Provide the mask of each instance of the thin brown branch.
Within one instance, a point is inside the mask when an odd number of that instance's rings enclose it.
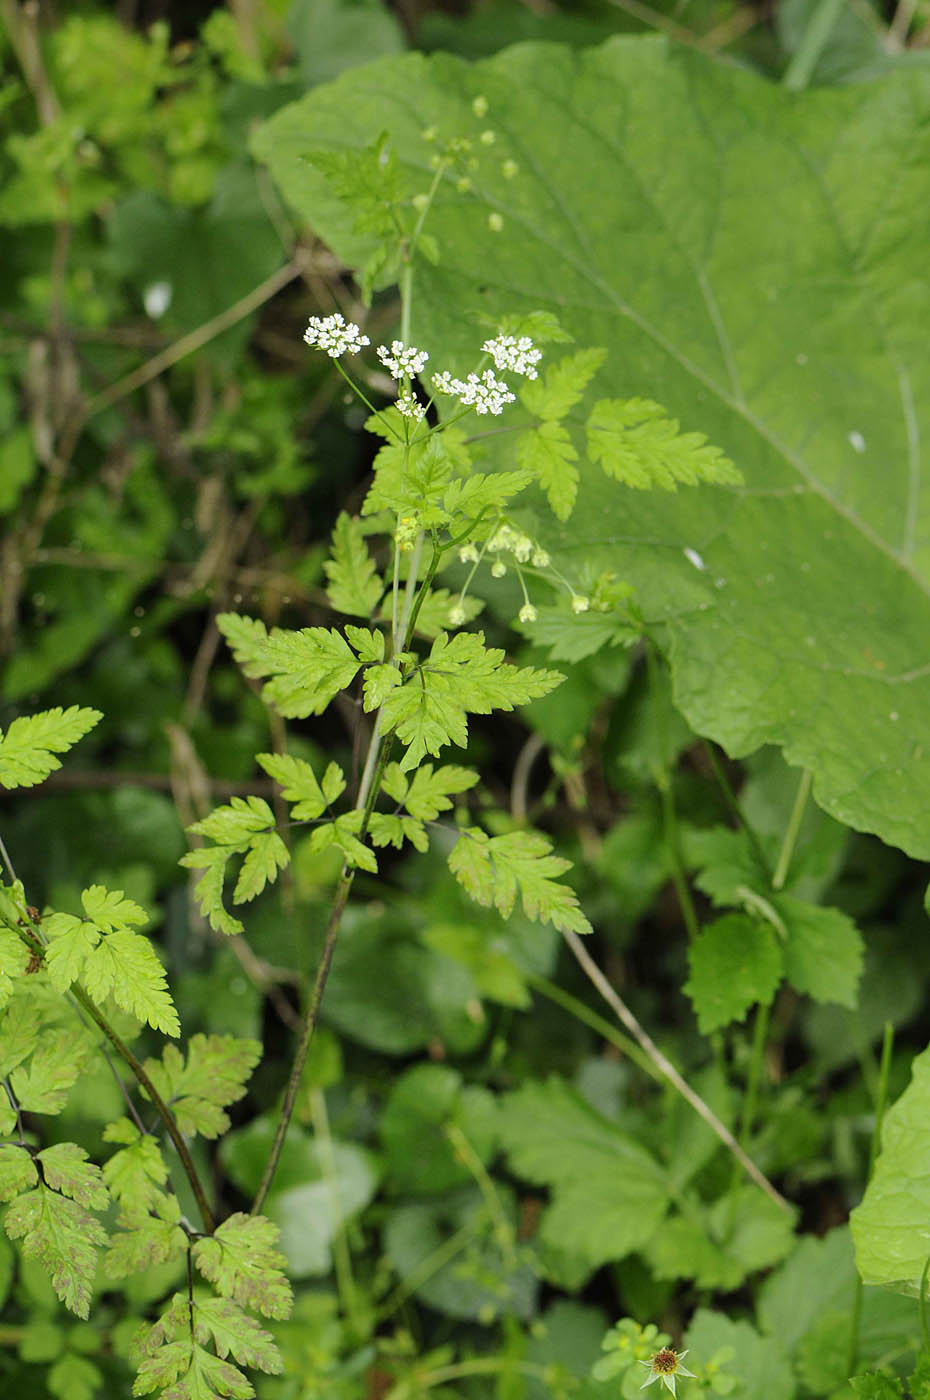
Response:
[[[182,337],[92,399],[86,406],[83,416],[85,422],[163,373],[181,360],[192,354],[256,310],[302,273],[302,260],[296,257],[277,270],[251,291],[225,310]]]
[[[565,931],[562,935],[585,974],[622,1023],[668,1081],[699,1115],[731,1153],[747,1174],[774,1202],[787,1211],[792,1209],[789,1203],[777,1190],[746,1153],[729,1130],[659,1049],[616,991],[587,950],[581,938],[572,931]]]
[[[52,124],[60,115],[60,107],[42,58],[38,29],[39,7],[35,0],[27,0],[22,6],[15,0],[0,0],[0,17],[3,21],[13,50],[27,84],[35,101],[40,121],[44,127]]]

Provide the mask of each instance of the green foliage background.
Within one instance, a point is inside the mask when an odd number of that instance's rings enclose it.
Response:
[[[575,339],[546,359],[593,346],[591,399],[653,399],[737,463],[742,486],[645,491],[563,451],[543,492],[518,517],[589,592],[631,584],[646,647],[631,647],[627,613],[562,613],[543,588],[540,624],[511,628],[520,602],[511,578],[488,590],[484,630],[522,666],[566,670],[564,687],[492,722],[473,721],[463,760],[482,772],[473,809],[496,840],[532,819],[569,861],[597,959],[668,1055],[795,1207],[789,1215],[742,1177],[709,1129],[632,1049],[550,927],[468,903],[440,855],[381,855],[381,876],[358,877],[267,1215],[278,1227],[296,1306],[261,1309],[284,1358],[281,1375],[249,1373],[265,1397],[596,1397],[639,1392],[642,1369],[591,1376],[606,1329],[620,1317],[659,1326],[689,1353],[700,1387],[744,1397],[898,1395],[922,1343],[915,1305],[926,1252],[925,886],[930,535],[921,471],[930,389],[926,343],[930,98],[924,11],[789,1],[770,17],[724,0],[677,6],[488,3],[446,8],[315,0],[176,9],[150,28],[89,3],[31,16],[3,0],[0,211],[0,785],[0,831],[31,904],[47,912],[63,969],[99,967],[87,928],[130,942],[152,930],[186,1039],[158,1071],[231,1241],[262,1177],[288,1067],[302,986],[315,970],[340,854],[285,826],[291,865],[279,884],[240,909],[242,936],[218,936],[197,911],[180,859],[212,808],[250,795],[284,822],[282,754],[352,773],[355,705],[284,723],[231,661],[222,615],[239,612],[282,627],[331,626],[333,589],[359,586],[357,570],[323,570],[339,510],[360,511],[374,452],[333,365],[299,343],[307,317],[340,309],[383,341],[398,333],[392,272],[325,157],[387,139],[411,191],[431,181],[429,129],[475,143],[469,189],[441,186],[429,221],[439,260],[416,263],[411,338],[457,374],[501,315],[552,310]],[[131,1337],[184,1281],[170,1253],[178,1219],[160,1180],[156,1214],[120,1247],[152,1265],[124,1282],[99,1272],[94,1289],[50,1288],[30,1211],[14,1198],[0,1240],[0,1380],[21,1396],[129,1395]],[[98,1053],[63,1029],[23,1067],[5,1063],[66,1231],[91,1258],[101,1189],[92,1164],[135,1152],[118,1087]],[[143,1058],[161,1056],[175,1013],[151,965],[118,1009]],[[230,1034],[247,1046],[229,1098],[194,1091],[219,1073]],[[15,916],[0,940],[0,979],[25,975]],[[0,1143],[3,1198],[27,1190],[20,1153]],[[585,445],[581,414],[548,412],[544,393],[532,411]],[[898,1098],[863,1205],[868,1176],[883,1098]],[[510,439],[487,440],[483,468],[514,468]],[[203,1278],[222,1277],[222,1243],[200,1241]],[[272,1366],[257,1322],[239,1361]],[[196,1214],[186,1179],[166,1153],[180,1212]],[[239,1394],[216,1367],[202,1394]],[[812,775],[812,799],[799,815],[798,769]],[[879,1064],[887,1024],[896,1049]]]

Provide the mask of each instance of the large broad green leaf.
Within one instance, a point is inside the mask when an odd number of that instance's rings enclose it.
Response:
[[[548,307],[585,344],[609,348],[593,394],[659,399],[687,430],[701,430],[730,456],[746,477],[744,487],[637,493],[585,467],[575,515],[546,540],[561,569],[578,580],[610,568],[636,585],[644,613],[670,654],[677,702],[695,728],[738,756],[775,742],[791,763],[813,769],[815,797],[835,816],[920,856],[930,856],[925,794],[930,776],[930,506],[922,485],[922,444],[930,429],[929,285],[925,265],[926,211],[930,206],[930,75],[915,70],[848,90],[796,94],[652,38],[619,40],[579,52],[553,45],[521,45],[473,66],[445,55],[395,57],[352,72],[280,112],[259,132],[256,147],[291,202],[350,264],[372,256],[372,236],[352,231],[353,213],[334,199],[307,152],[368,145],[387,129],[415,189],[427,188],[431,153],[423,128],[474,138],[479,158],[470,195],[445,186],[427,227],[438,241],[440,262],[416,268],[412,338],[432,351],[431,366],[462,368],[483,331],[478,317]],[[504,465],[507,437],[496,438]]]
[[[905,1293],[919,1294],[922,1273],[930,1251],[926,1224],[930,1210],[930,1179],[926,1168],[930,1155],[930,1050],[926,1050],[913,1060],[911,1083],[887,1113],[883,1121],[881,1150],[862,1203],[851,1213],[850,1221],[859,1272],[866,1283],[891,1286]]]

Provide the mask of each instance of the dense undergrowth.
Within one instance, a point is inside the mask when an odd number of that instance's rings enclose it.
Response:
[[[0,1386],[19,1396],[260,1396],[275,1400],[630,1398],[645,1386],[776,1400],[930,1394],[923,1307],[927,1254],[926,909],[930,544],[920,462],[926,450],[930,84],[922,5],[700,3],[397,5],[330,0],[190,6],[32,6],[1,0],[0,306],[0,853],[0,1198]]]

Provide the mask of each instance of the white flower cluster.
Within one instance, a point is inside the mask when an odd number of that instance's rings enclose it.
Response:
[[[501,524],[488,541],[488,549],[495,553],[505,551],[512,552],[519,563],[531,563],[534,567],[545,568],[550,564],[550,557],[548,552],[536,546],[529,536],[507,524]]]
[[[498,379],[491,370],[486,370],[480,377],[473,372],[464,380],[453,378],[448,371],[433,376],[433,385],[438,392],[455,396],[464,407],[474,407],[478,414],[501,415],[506,404],[514,402],[516,398],[505,382]]]
[[[542,357],[542,352],[534,346],[532,340],[525,336],[518,339],[512,336],[501,335],[483,342],[482,350],[491,355],[498,370],[509,370],[531,379],[537,379],[536,365]]]
[[[307,345],[317,347],[326,352],[331,358],[336,359],[347,353],[355,354],[370,344],[369,338],[361,334],[359,326],[352,322],[346,323],[342,315],[337,312],[325,318],[311,317],[303,338]]]
[[[425,405],[419,402],[411,391],[400,395],[397,399],[395,406],[402,415],[420,422],[425,416],[427,410]]]
[[[429,353],[412,346],[407,347],[399,340],[393,340],[390,346],[378,345],[376,352],[379,359],[395,380],[420,374],[429,358]]]

